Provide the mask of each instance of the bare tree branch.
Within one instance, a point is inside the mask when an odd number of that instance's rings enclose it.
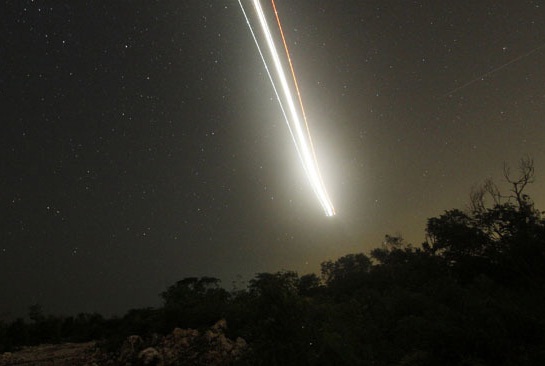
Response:
[[[509,191],[513,194],[509,197],[515,199],[519,207],[520,208],[528,206],[528,196],[523,193],[527,185],[535,181],[535,172],[534,163],[533,159],[528,156],[521,158],[519,163],[518,176],[513,178],[510,172],[510,168],[504,163],[504,176],[508,183],[510,183],[512,187]]]

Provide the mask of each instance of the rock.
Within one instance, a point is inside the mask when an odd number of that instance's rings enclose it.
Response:
[[[152,347],[148,347],[140,352],[138,356],[138,358],[141,364],[145,366],[156,366],[163,365],[163,359],[161,353],[156,349]]]
[[[247,343],[243,338],[239,337],[236,338],[235,344],[231,352],[232,357],[235,359],[239,358],[242,354],[247,351],[249,347],[248,347]]]
[[[140,351],[143,349],[144,343],[143,339],[137,335],[131,335],[126,339],[120,349],[119,354],[118,360],[120,364],[125,364],[129,363],[130,364],[137,360],[137,357]]]
[[[220,334],[217,339],[218,339],[218,343],[220,347],[223,351],[229,352],[233,349],[234,345],[234,343],[230,340],[223,334]]]
[[[226,330],[227,328],[227,323],[225,319],[221,319],[213,325],[211,329],[215,331],[216,332],[222,332]]]
[[[76,344],[46,345],[34,347],[27,347],[17,352],[0,354],[0,366],[5,366],[18,364],[31,365],[80,366],[171,366],[180,365],[195,366],[199,365],[218,366],[230,365],[245,354],[249,348],[245,340],[239,337],[235,340],[230,339],[223,333],[227,328],[226,320],[221,320],[213,326],[202,333],[194,329],[184,329],[176,328],[168,336],[161,336],[155,335],[145,339],[137,335],[129,336],[123,343],[118,352],[108,353],[96,347],[95,342]]]
[[[137,335],[132,335],[127,338],[127,343],[131,348],[136,349],[139,347],[141,347],[143,343],[143,341],[141,337]]]
[[[164,337],[163,341],[157,345],[157,349],[163,357],[162,360],[164,366],[176,365],[180,364],[187,365],[207,365],[214,366],[227,365],[239,358],[247,351],[248,347],[246,343],[242,338],[238,338],[234,341],[228,338],[224,333],[227,328],[227,322],[222,319],[215,324],[209,329],[200,334],[197,330],[189,329],[182,329],[178,328],[174,329],[170,335]]]
[[[6,352],[0,356],[0,366],[17,365],[49,365],[53,364],[57,366],[92,366],[95,361],[96,346],[95,342],[88,342],[84,343],[45,344],[39,346],[25,347],[13,353]]]
[[[214,332],[211,330],[207,330],[204,335],[204,337],[208,342],[212,342],[214,339],[218,337],[218,334]]]

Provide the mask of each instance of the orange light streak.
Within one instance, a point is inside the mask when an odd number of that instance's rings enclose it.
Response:
[[[310,132],[310,130],[303,103],[298,83],[287,44],[275,2],[274,0],[271,0],[273,8],[277,22],[284,47],[292,76],[296,90],[302,114],[306,129],[312,155],[315,164],[318,166],[318,164],[314,146],[312,138]],[[317,171],[319,179],[323,185],[323,179],[320,170]]]
[[[311,139],[310,138],[309,129],[304,110],[292,63],[287,48],[287,44],[282,30],[282,36],[293,79],[293,83],[289,82],[281,60],[276,48],[274,40],[259,0],[252,0],[260,26],[270,54],[271,60],[277,75],[277,80],[281,88],[277,90],[276,83],[269,71],[268,64],[261,50],[258,39],[256,38],[249,20],[242,4],[241,0],[238,0],[240,6],[255,42],[276,95],[300,159],[309,180],[310,185],[314,191],[326,215],[330,217],[335,215],[335,210],[330,200],[326,190],[320,173]],[[299,100],[300,111],[297,111],[296,103],[291,89],[295,85]],[[273,7],[275,11],[278,23],[279,21],[275,5],[273,1]],[[280,97],[278,91],[283,91],[283,98]],[[301,122],[301,112],[305,120]],[[287,105],[287,109],[284,109],[284,100]],[[307,131],[303,126],[304,122]]]
[[[307,118],[303,104],[301,95],[296,76],[294,70],[286,40],[284,34],[280,19],[278,13],[274,0],[271,0],[273,9],[276,17],[277,22],[280,32],[290,69],[296,90],[298,98],[302,113],[303,118],[307,132],[307,134],[315,163],[317,164],[317,160],[313,143],[311,136]],[[320,175],[320,179],[322,179],[321,174]]]

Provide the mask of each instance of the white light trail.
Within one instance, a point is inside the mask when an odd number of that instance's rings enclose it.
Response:
[[[319,172],[318,166],[315,159],[310,138],[304,131],[285,72],[274,42],[272,34],[268,25],[262,8],[259,0],[252,0],[266,42],[286,101],[291,119],[287,116],[273,79],[269,71],[264,57],[247,16],[244,11],[242,4],[239,0],[239,3],[249,26],[274,89],[279,103],[291,133],[303,166],[309,180],[311,186],[324,210],[326,216],[335,216],[335,210],[330,200]]]
[[[270,81],[276,97],[281,109],[282,113],[295,146],[297,153],[303,164],[303,167],[306,169],[304,165],[302,156],[300,151],[294,134],[292,129],[282,101],[273,78],[271,74],[267,63],[260,46],[254,31],[244,8],[242,4],[241,0],[238,0],[240,7],[245,18],[247,24],[250,30],[250,32],[258,50],[260,56],[264,65],[266,72]]]

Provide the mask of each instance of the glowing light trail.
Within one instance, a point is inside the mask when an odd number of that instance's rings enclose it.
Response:
[[[280,106],[283,116],[287,125],[298,155],[305,169],[304,162],[300,151],[294,134],[292,129],[282,101],[279,94],[275,83],[273,78],[271,74],[267,63],[260,46],[254,31],[244,8],[240,0],[238,0],[241,9],[251,33],[253,39],[255,43],[265,68],[266,72],[271,83],[278,102]]]
[[[314,147],[311,136],[307,118],[303,104],[301,95],[299,87],[292,62],[287,44],[281,23],[276,6],[275,1],[271,0],[272,5],[276,18],[278,26],[284,47],[294,83],[298,97],[299,102],[301,109],[302,114],[305,125],[308,138],[315,165],[316,165],[317,169],[316,169],[319,176],[320,183],[324,188],[325,192],[325,186],[319,169]],[[327,215],[327,209],[326,212]]]
[[[265,39],[275,68],[288,109],[290,119],[286,113],[282,100],[279,95],[275,82],[271,75],[255,34],[240,0],[239,3],[245,17],[265,67],[283,113],[302,163],[312,188],[315,193],[327,216],[331,216],[335,215],[335,210],[330,200],[321,177],[316,160],[314,151],[308,130],[308,125],[304,116],[307,131],[305,135],[289,84],[278,53],[268,24],[259,0],[252,0]],[[281,31],[283,40],[299,99],[301,110],[304,115],[304,110],[300,96],[299,90],[287,48],[283,32]],[[280,29],[281,27],[280,22],[273,0],[273,4]]]
[[[314,159],[317,165],[317,160],[315,154],[314,148],[311,137],[307,119],[300,92],[299,87],[291,59],[289,51],[280,20],[276,6],[274,0],[271,0],[273,8],[276,18],[287,57],[297,94],[303,118],[307,131],[307,133],[311,147]]]

